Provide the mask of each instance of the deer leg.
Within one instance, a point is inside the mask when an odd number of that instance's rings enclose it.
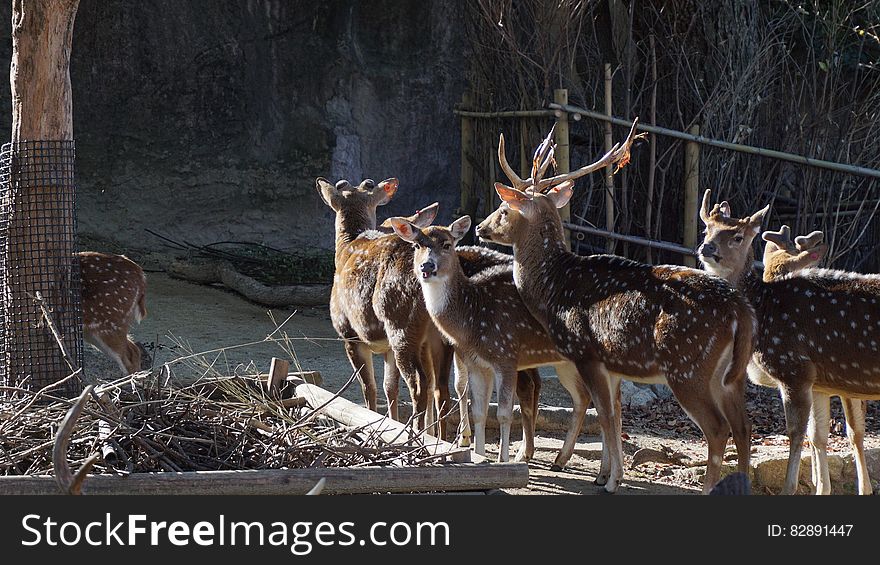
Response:
[[[781,494],[795,494],[799,478],[800,462],[803,442],[812,404],[811,384],[812,380],[798,378],[796,389],[785,384],[779,388],[781,394],[785,413],[786,425],[786,432],[789,437],[790,447],[786,478]]]
[[[745,411],[745,388],[747,380],[744,378],[722,391],[723,396],[721,408],[725,418],[731,430],[737,452],[737,471],[748,474],[750,470],[751,442],[751,424]]]
[[[357,372],[361,385],[366,407],[375,412],[377,405],[377,390],[372,359],[372,352],[366,344],[356,341],[346,340],[344,344],[347,355],[354,371]]]
[[[584,382],[574,365],[566,364],[555,367],[561,385],[568,391],[572,399],[573,409],[566,436],[563,446],[558,453],[551,470],[556,471],[561,471],[571,458],[577,439],[580,434],[587,409],[590,403],[590,395]],[[610,469],[604,481],[596,484],[605,485]],[[603,442],[603,461],[605,450],[605,442]]]
[[[469,386],[468,368],[458,355],[454,354],[454,361],[455,386],[458,397],[460,419],[459,428],[460,434],[459,447],[470,447],[472,434],[468,412],[468,404],[467,393]]]
[[[474,440],[475,444],[474,451],[479,455],[485,455],[485,437],[486,421],[488,413],[489,403],[492,391],[493,377],[492,372],[479,368],[469,366],[470,373],[469,382],[469,387],[471,392],[472,404],[472,409],[475,429],[474,434]]]
[[[856,466],[859,486],[858,491],[860,495],[871,495],[873,490],[870,478],[868,474],[864,445],[866,401],[841,397],[846,419],[847,436],[852,444]]]
[[[810,414],[808,422],[808,435],[811,445],[811,455],[812,481],[816,488],[816,495],[831,495],[831,484],[827,456],[827,450],[830,422],[830,396],[825,394],[814,391],[812,395],[812,400]]]
[[[425,377],[419,381],[422,387],[420,391],[420,396],[424,396],[424,428],[427,433],[436,437],[438,436],[438,431],[435,427],[436,422],[435,403],[436,377],[433,361],[434,359],[429,345],[427,342],[422,345],[420,361],[422,367],[421,374]]]
[[[604,487],[605,491],[609,493],[615,493],[623,476],[622,453],[622,443],[620,433],[620,415],[614,395],[614,390],[618,383],[608,373],[603,363],[599,362],[582,362],[577,365],[579,373],[583,376],[593,403],[596,408],[603,435],[603,442],[608,446],[610,463],[610,470],[608,479]],[[573,434],[575,439],[580,429],[569,429],[569,434]]]
[[[538,401],[541,385],[540,374],[534,369],[517,372],[516,393],[519,400],[522,418],[522,441],[514,461],[530,461],[534,455],[535,448],[534,441],[536,430],[536,421],[538,410]]]
[[[385,393],[387,404],[388,414],[394,421],[399,421],[399,385],[400,373],[395,361],[393,351],[390,350],[384,353],[384,369],[383,388]]]
[[[446,440],[448,416],[452,408],[449,384],[453,353],[453,348],[445,343],[438,337],[431,342],[433,357],[433,366],[435,371],[434,380],[434,402],[438,417],[440,439]]]
[[[495,378],[496,382],[496,391],[498,403],[497,414],[497,419],[499,423],[500,433],[498,462],[509,462],[509,447],[516,382],[517,377],[515,367],[502,367],[497,369]]]
[[[394,347],[395,362],[409,389],[413,408],[414,422],[417,431],[425,430],[427,419],[427,393],[428,387],[427,376],[421,362],[419,348],[413,348],[405,344],[401,347]]]
[[[84,339],[110,358],[116,362],[122,372],[123,376],[128,375],[135,371],[129,371],[122,354],[126,351],[127,341],[127,336],[122,342],[118,336],[111,333],[106,333],[101,336],[91,333],[85,333]]]

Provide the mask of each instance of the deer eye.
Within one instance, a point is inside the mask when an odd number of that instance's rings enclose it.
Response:
[[[416,243],[413,243],[413,248],[417,250],[421,249],[421,248],[420,244]]]
[[[444,250],[448,250],[451,249],[452,246],[451,245],[449,242],[445,242],[442,247]]]
[[[744,239],[745,238],[741,235],[737,235],[733,238],[736,243],[739,243],[743,241]]]

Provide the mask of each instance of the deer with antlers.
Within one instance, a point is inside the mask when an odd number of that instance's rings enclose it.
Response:
[[[723,452],[731,430],[737,447],[739,471],[749,470],[750,425],[745,412],[745,371],[752,349],[755,316],[749,303],[728,284],[701,271],[677,266],[651,266],[608,255],[581,257],[567,251],[558,209],[570,201],[574,180],[602,167],[626,163],[635,134],[635,123],[626,139],[593,164],[572,172],[543,178],[554,154],[551,135],[537,150],[530,179],[520,179],[502,159],[502,166],[514,186],[494,185],[503,203],[476,228],[478,237],[514,248],[513,278],[517,289],[529,311],[544,328],[559,352],[574,364],[584,381],[596,408],[610,460],[609,477],[599,477],[608,492],[615,492],[622,477],[620,412],[612,398],[621,378],[642,382],[666,382],[685,411],[700,427],[708,441],[708,466],[703,490],[706,494],[719,479]],[[503,140],[499,145],[499,157],[503,156]]]
[[[755,351],[748,369],[749,378],[755,383],[779,388],[782,399],[790,448],[783,494],[793,494],[797,486],[802,445],[811,415],[814,423],[810,434],[816,446],[814,474],[818,494],[830,493],[825,452],[829,420],[828,397],[836,395],[854,402],[843,402],[851,429],[851,439],[857,450],[860,494],[871,492],[863,456],[858,450],[864,435],[862,400],[880,398],[880,326],[880,276],[801,267],[812,258],[809,249],[790,248],[787,242],[773,235],[768,237],[773,246],[765,255],[770,267],[762,276],[753,269],[752,241],[761,230],[761,224],[769,206],[750,216],[739,218],[732,217],[729,204],[725,201],[710,208],[711,191],[706,190],[699,215],[706,226],[706,235],[698,253],[706,269],[728,280],[744,293],[755,309],[759,325]],[[782,269],[802,268],[777,277],[773,274],[781,271],[779,251],[792,252],[791,266]],[[801,239],[802,245],[810,244],[807,239]]]
[[[828,245],[823,242],[824,236],[821,231],[815,231],[805,236],[798,236],[792,241],[790,227],[783,225],[779,231],[763,231],[762,238],[766,243],[763,255],[764,272],[763,281],[769,282],[788,276],[795,276],[802,271],[818,265],[827,253]],[[817,493],[831,493],[831,487],[827,459],[827,447],[830,418],[830,395],[820,392],[814,388],[811,412],[806,433],[810,439],[812,480]],[[859,494],[872,494],[873,490],[868,472],[864,444],[866,400],[840,396],[847,423],[847,435],[852,446],[856,465]]]
[[[572,396],[574,403],[573,416],[564,445],[557,457],[554,467],[561,469],[570,458],[590,400],[573,365],[560,355],[544,330],[525,308],[514,284],[512,260],[469,276],[465,273],[454,246],[469,230],[472,221],[465,215],[447,227],[437,226],[422,229],[403,218],[391,218],[390,222],[398,236],[413,245],[413,269],[420,282],[427,310],[435,324],[455,348],[456,388],[462,398],[464,384],[469,382],[475,426],[475,452],[485,454],[485,425],[493,384],[497,379],[498,417],[500,429],[499,461],[508,461],[511,424],[515,390],[521,401],[523,440],[515,460],[528,460],[533,456],[538,394],[524,387],[535,386],[529,379],[517,378],[517,371],[545,365],[555,366],[561,382]],[[462,402],[463,435],[469,435],[467,410]]]
[[[81,252],[77,254],[80,265],[82,291],[83,333],[85,341],[107,355],[118,364],[124,375],[140,370],[142,356],[140,348],[128,335],[131,325],[142,320],[146,315],[146,279],[142,268],[136,263],[123,255],[94,252]]]

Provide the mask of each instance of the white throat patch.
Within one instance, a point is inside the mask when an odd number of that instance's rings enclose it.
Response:
[[[420,279],[427,310],[432,314],[436,316],[445,311],[448,303],[449,287],[447,283],[449,280],[447,275],[437,275],[426,279]]]

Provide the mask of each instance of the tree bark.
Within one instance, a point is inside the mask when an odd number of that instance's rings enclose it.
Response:
[[[73,187],[73,143],[72,95],[69,68],[74,22],[79,0],[13,0],[12,23],[13,50],[10,77],[12,100],[12,123],[7,210],[8,229],[4,252],[7,256],[4,285],[6,382],[15,386],[36,389],[66,377],[71,371],[34,297],[39,292],[49,309],[50,316],[75,364],[81,363],[81,317],[79,272],[74,258],[75,218]],[[62,393],[73,394],[80,387],[75,381],[68,381]],[[49,143],[32,144],[36,141],[53,141]]]

